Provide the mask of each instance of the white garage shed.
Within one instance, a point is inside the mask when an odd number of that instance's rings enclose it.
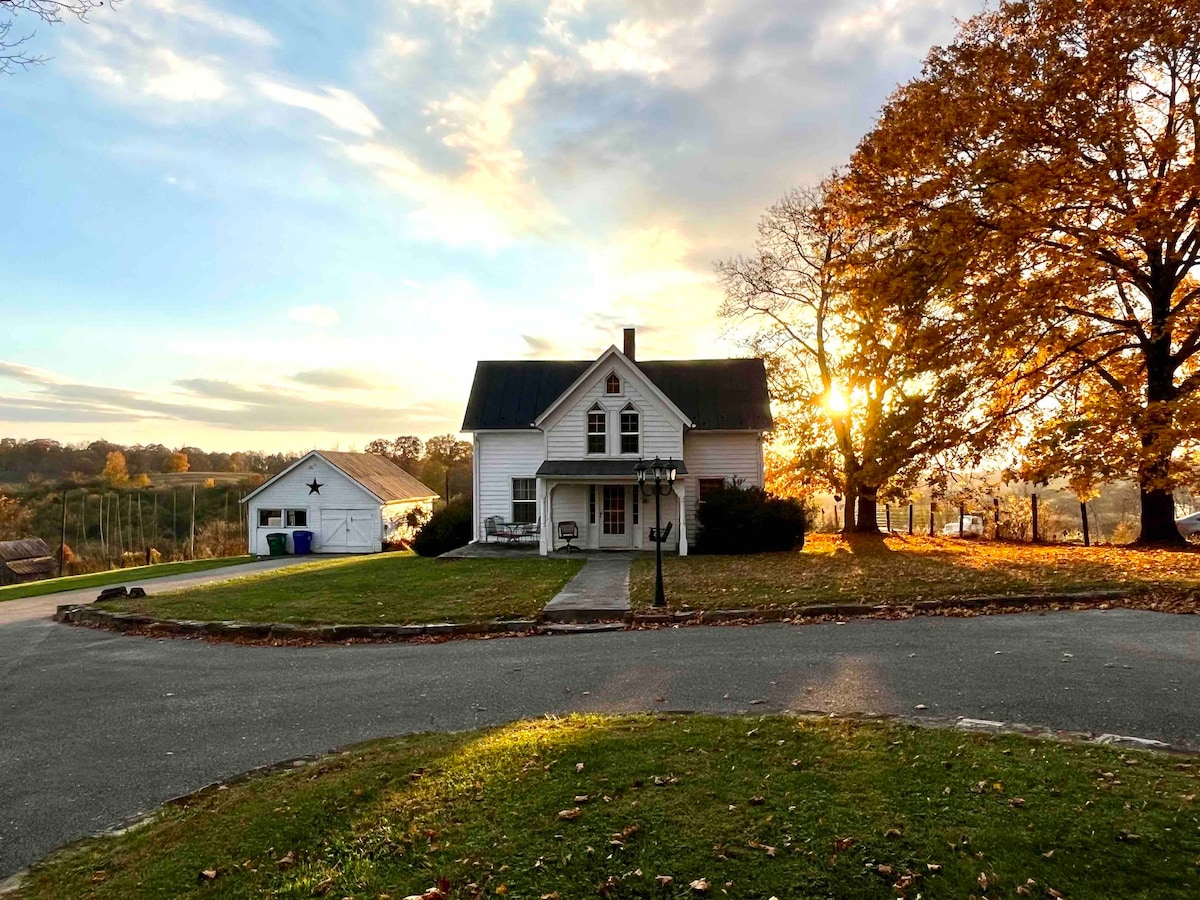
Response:
[[[374,553],[382,551],[384,542],[410,536],[409,513],[417,509],[427,517],[439,495],[388,459],[376,454],[313,450],[242,499],[247,506],[248,546],[251,555],[268,555],[268,533],[287,533],[287,552],[294,552],[294,532],[304,529],[313,533],[312,550],[317,553]]]

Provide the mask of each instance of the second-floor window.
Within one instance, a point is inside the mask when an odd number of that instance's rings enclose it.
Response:
[[[640,452],[640,413],[631,405],[627,405],[620,414],[620,453],[625,454],[636,454]]]
[[[587,454],[602,454],[606,453],[607,435],[607,416],[603,409],[594,406],[587,414]]]

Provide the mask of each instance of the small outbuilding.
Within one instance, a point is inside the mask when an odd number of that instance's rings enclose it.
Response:
[[[428,518],[439,495],[393,462],[377,454],[313,450],[261,485],[241,500],[247,506],[248,550],[253,555],[269,554],[267,534],[286,533],[288,552],[294,552],[294,532],[311,531],[313,553],[379,553],[386,543],[411,537],[411,520]]]
[[[38,580],[51,577],[57,574],[58,565],[45,541],[39,538],[17,540],[0,542],[0,586]]]

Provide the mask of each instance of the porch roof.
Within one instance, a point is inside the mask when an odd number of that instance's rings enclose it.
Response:
[[[536,473],[537,477],[592,478],[634,478],[636,474],[634,470],[637,460],[631,459],[590,459],[588,460],[548,460],[542,463]],[[677,460],[675,469],[679,475],[687,475],[687,470],[682,460]]]

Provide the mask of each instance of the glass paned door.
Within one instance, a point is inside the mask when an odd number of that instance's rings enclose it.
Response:
[[[602,490],[601,527],[601,546],[626,546],[628,542],[628,520],[627,487],[620,485],[603,485]]]

